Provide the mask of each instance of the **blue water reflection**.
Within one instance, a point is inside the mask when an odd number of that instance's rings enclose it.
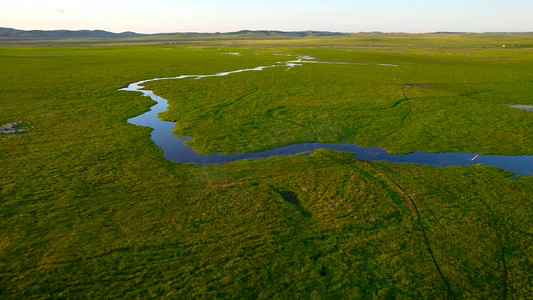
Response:
[[[152,127],[151,139],[163,150],[165,159],[181,163],[192,163],[201,165],[216,164],[246,159],[265,158],[272,156],[289,155],[305,152],[311,152],[317,149],[328,149],[353,153],[355,157],[361,160],[374,161],[401,162],[421,164],[437,167],[454,166],[467,166],[480,163],[486,165],[493,166],[523,175],[533,175],[533,156],[480,155],[473,161],[476,153],[431,153],[419,151],[403,155],[390,154],[380,147],[363,147],[351,144],[302,143],[284,146],[260,152],[231,154],[215,153],[208,155],[199,154],[184,143],[191,138],[185,137],[178,138],[171,131],[176,127],[174,122],[163,121],[158,118],[157,114],[166,110],[168,105],[165,99],[156,95],[151,90],[144,90],[142,84],[149,81],[169,79],[196,78],[223,76],[234,73],[248,71],[258,71],[271,66],[240,70],[209,75],[192,75],[169,78],[160,78],[140,81],[120,90],[141,92],[145,96],[149,97],[157,102],[149,111],[136,117],[130,118],[128,122],[135,125]],[[286,63],[294,63],[294,61]]]

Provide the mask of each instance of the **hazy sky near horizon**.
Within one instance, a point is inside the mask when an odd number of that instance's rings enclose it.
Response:
[[[311,0],[303,1],[275,0],[265,1],[243,0],[150,0],[94,0],[88,1],[68,0],[0,0],[0,26],[26,30],[33,29],[53,30],[58,29],[78,30],[83,29],[101,29],[115,32],[132,31],[143,33],[176,32],[225,32],[247,29],[284,30],[288,31],[315,30],[351,32],[372,31],[395,32],[420,32],[453,31],[483,32],[498,31],[533,31],[533,0],[404,0],[335,0],[321,1]]]

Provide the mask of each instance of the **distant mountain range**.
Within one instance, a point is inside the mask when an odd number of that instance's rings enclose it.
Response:
[[[117,33],[101,30],[79,30],[75,31],[71,30],[22,30],[0,27],[0,40],[8,41],[39,40],[81,39],[104,39],[123,38],[146,37],[168,37],[188,39],[211,37],[222,37],[247,39],[262,38],[306,37],[319,36],[337,36],[348,35],[349,33],[322,31],[283,31],[261,30],[245,30],[234,32],[228,32],[222,33],[218,32],[212,33],[186,32],[147,34],[141,34],[129,31],[127,32]],[[435,32],[432,34],[450,34],[465,33],[467,32]],[[512,32],[489,32],[492,34],[506,34]],[[366,32],[369,33],[383,33],[381,32]],[[533,32],[521,32],[530,34]]]
[[[0,27],[0,39],[17,40],[37,40],[48,39],[52,40],[56,39],[75,38],[93,38],[100,39],[121,38],[162,35],[167,36],[173,36],[185,38],[198,37],[223,36],[261,37],[295,37],[318,36],[328,36],[345,35],[345,33],[322,31],[296,31],[292,32],[280,31],[272,31],[260,30],[254,31],[248,30],[244,30],[236,32],[220,33],[198,33],[194,32],[180,33],[143,34],[132,32],[115,33],[102,30],[80,30],[76,31],[68,30],[21,30],[10,28],[6,28]]]
[[[27,30],[29,31],[10,28],[4,28],[0,27],[0,39],[53,39],[76,38],[108,38],[129,37],[133,37],[142,36],[144,35],[132,32],[114,33],[106,31],[100,30],[80,30],[76,31],[66,30]]]
[[[295,37],[318,36],[329,36],[346,35],[347,33],[334,32],[324,31],[277,31],[257,30],[253,31],[249,30],[242,30],[242,31],[223,33],[209,33],[209,35],[225,35],[229,36],[240,35],[252,35],[259,36],[257,35],[270,36],[287,36]]]

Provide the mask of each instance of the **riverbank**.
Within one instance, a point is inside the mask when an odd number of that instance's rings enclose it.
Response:
[[[314,151],[318,149],[328,149],[353,153],[358,159],[370,161],[404,162],[422,164],[435,167],[456,166],[472,166],[478,164],[493,166],[521,175],[533,175],[533,155],[527,156],[495,155],[479,155],[475,153],[432,153],[417,151],[403,155],[391,154],[379,147],[362,147],[354,144],[302,143],[278,147],[260,152],[225,154],[218,152],[210,154],[199,154],[191,147],[187,146],[187,142],[192,141],[191,137],[180,135],[179,138],[174,134],[175,122],[163,121],[157,116],[168,109],[168,100],[156,95],[152,91],[144,89],[143,84],[162,80],[203,79],[213,77],[221,77],[239,73],[255,71],[262,71],[268,68],[283,67],[292,68],[307,63],[318,63],[325,64],[329,62],[316,61],[311,56],[303,56],[295,60],[280,62],[274,65],[217,73],[212,75],[182,75],[174,77],[147,79],[132,83],[119,90],[139,92],[144,96],[149,97],[156,102],[147,113],[128,119],[128,123],[152,128],[151,137],[155,144],[163,150],[164,157],[172,161],[183,163],[191,163],[203,165],[212,164],[217,164],[247,159],[267,158],[273,156],[282,156]],[[431,87],[434,85],[424,84],[419,84],[416,86]]]

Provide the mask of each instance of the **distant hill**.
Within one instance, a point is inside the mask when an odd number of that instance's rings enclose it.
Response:
[[[318,36],[330,36],[345,35],[345,33],[336,32],[320,31],[288,31],[290,32],[284,31],[271,31],[259,30],[255,31],[245,30],[241,30],[243,31],[225,33],[224,35],[252,35],[259,36],[257,35],[270,36],[286,36],[295,37]]]
[[[193,40],[198,39],[210,38],[249,39],[276,39],[306,37],[340,36],[354,34],[349,33],[322,31],[288,31],[266,30],[244,30],[233,32],[218,32],[212,33],[190,32],[159,33],[157,34],[141,34],[129,31],[127,32],[117,33],[101,30],[21,30],[17,29],[0,27],[0,40],[5,41],[15,41],[48,40],[75,39],[104,39],[125,38],[148,37],[149,39],[161,37],[164,38],[176,38]],[[434,32],[430,34],[465,34],[468,32]],[[359,34],[388,34],[380,32],[374,31],[372,32],[359,32]],[[511,32],[487,32],[487,34],[515,34]],[[532,32],[521,32],[521,34],[532,34]]]
[[[132,32],[114,33],[101,30],[80,30],[76,31],[66,30],[21,30],[10,28],[4,28],[0,27],[0,39],[26,40],[37,39],[53,39],[76,38],[108,38],[131,37],[143,36],[144,35]]]
[[[289,32],[285,31],[249,30],[244,30],[235,32],[219,33],[198,33],[194,32],[176,33],[142,34],[131,32],[116,33],[100,30],[80,30],[76,31],[66,30],[21,30],[10,28],[4,28],[0,27],[0,39],[7,40],[41,40],[45,39],[54,40],[69,38],[98,38],[103,39],[148,36],[169,36],[185,38],[204,37],[240,37],[244,38],[279,37],[296,37],[319,36],[330,36],[345,35],[345,33],[321,31],[294,31]]]

